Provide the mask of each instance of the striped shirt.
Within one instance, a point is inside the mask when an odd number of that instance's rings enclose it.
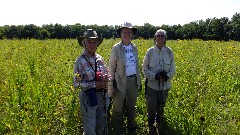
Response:
[[[83,54],[78,57],[75,62],[74,69],[74,75],[73,79],[74,85],[75,88],[79,88],[79,86],[82,90],[86,90],[90,88],[96,88],[95,75],[95,63],[97,67],[97,71],[101,72],[104,74],[108,74],[108,68],[105,63],[103,57],[96,53],[94,56],[89,55],[86,50],[85,52],[84,50]]]

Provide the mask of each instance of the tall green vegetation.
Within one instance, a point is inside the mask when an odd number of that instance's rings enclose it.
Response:
[[[38,40],[32,39],[30,40],[0,40],[0,107],[0,134],[77,134],[82,133],[82,127],[81,116],[79,110],[79,103],[78,94],[79,90],[75,90],[72,85],[73,63],[83,49],[77,44],[77,40]],[[190,41],[186,40],[173,40],[166,43],[174,50],[177,73],[172,81],[173,86],[169,94],[166,109],[166,116],[165,129],[167,134],[240,134],[240,123],[239,119],[240,109],[240,100],[239,96],[240,84],[240,43],[234,41],[228,42],[210,41],[194,40]],[[147,120],[146,107],[143,88],[137,100],[137,121],[139,134],[147,134]],[[97,50],[104,58],[108,64],[109,56],[112,46],[120,39],[108,39],[103,42]],[[140,64],[142,64],[142,60],[147,49],[152,46],[153,40],[148,40],[139,39],[132,41],[138,45],[139,50]]]

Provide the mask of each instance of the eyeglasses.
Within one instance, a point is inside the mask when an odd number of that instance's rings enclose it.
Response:
[[[157,35],[155,36],[157,37],[165,37],[165,35],[159,35],[161,34]]]

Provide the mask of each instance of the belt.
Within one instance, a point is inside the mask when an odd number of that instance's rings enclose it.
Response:
[[[95,92],[106,92],[106,90],[104,89],[98,89],[92,88],[95,89]],[[88,90],[85,90],[85,94],[87,91]]]
[[[136,77],[136,74],[131,75],[127,76],[128,77]]]
[[[106,90],[104,89],[96,89],[96,92],[106,92]]]

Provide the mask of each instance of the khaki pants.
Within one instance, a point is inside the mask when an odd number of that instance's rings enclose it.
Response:
[[[136,109],[135,107],[137,99],[138,92],[137,79],[136,77],[127,77],[126,89],[126,93],[122,93],[118,90],[117,90],[113,99],[113,110],[111,120],[113,121],[111,122],[113,127],[118,126],[116,127],[120,128],[122,121],[122,114],[124,103],[125,98],[126,98],[126,102],[125,105],[127,113],[127,119],[128,123],[127,124],[128,128],[132,128],[135,127],[135,117]]]
[[[164,109],[168,95],[169,89],[167,90],[161,90],[159,91],[152,89],[148,86],[147,87],[145,94],[146,99],[147,103],[148,122],[149,126],[151,126],[155,123],[155,119],[158,124],[162,118],[164,114]]]

